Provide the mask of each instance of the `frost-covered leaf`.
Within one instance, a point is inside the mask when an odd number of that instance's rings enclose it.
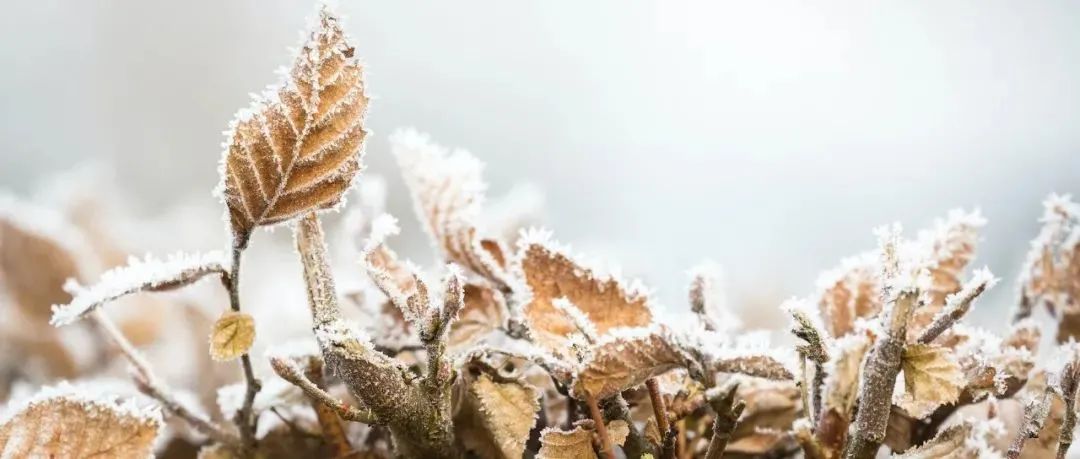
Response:
[[[1070,196],[1051,195],[1044,202],[1044,213],[1040,221],[1043,225],[1038,235],[1033,241],[1020,277],[1021,299],[1018,317],[1028,317],[1036,304],[1045,304],[1058,318],[1057,342],[1063,343],[1072,338],[1080,339],[1080,310],[1076,306],[1080,301],[1080,206],[1073,202]]]
[[[762,379],[739,377],[739,385],[735,398],[744,401],[746,405],[726,451],[732,454],[763,455],[771,451],[783,448],[794,442],[788,432],[792,430],[793,423],[800,416],[801,406],[799,399],[799,390],[792,381],[771,381]]]
[[[653,316],[647,293],[638,285],[624,285],[616,277],[601,275],[581,265],[564,250],[557,247],[549,240],[549,235],[543,232],[532,232],[522,239],[519,250],[521,255],[520,267],[530,295],[524,303],[524,314],[536,340],[553,351],[564,352],[568,336],[578,331],[577,325],[553,303],[560,298],[565,298],[585,314],[601,336],[608,333],[611,329],[623,327],[644,327],[650,324]]]
[[[458,319],[452,324],[448,344],[450,350],[461,349],[476,342],[489,333],[497,329],[507,321],[507,305],[502,293],[492,287],[478,283],[469,283],[464,286],[464,306],[459,315]]]
[[[905,391],[896,402],[915,418],[921,418],[938,406],[955,402],[965,384],[964,374],[960,366],[955,360],[948,349],[936,345],[918,344],[910,344],[904,348],[901,366],[904,376]]]
[[[228,268],[228,262],[220,251],[190,254],[176,253],[163,260],[148,255],[142,260],[132,257],[126,266],[114,268],[102,274],[97,283],[88,287],[70,284],[66,287],[75,295],[69,304],[53,306],[52,323],[57,326],[66,325],[78,320],[104,304],[130,294],[146,291],[166,291],[187,285],[209,275],[224,275]]]
[[[14,408],[0,424],[0,447],[3,457],[55,457],[59,458],[90,457],[144,458],[152,455],[154,442],[163,426],[161,415],[156,408],[140,408],[131,401],[121,404],[112,399],[97,398],[77,391],[72,386],[62,384],[56,387],[45,388],[29,400]]]
[[[823,274],[818,280],[818,304],[826,326],[832,337],[839,337],[852,332],[855,327],[855,321],[859,318],[867,318],[876,315],[882,308],[879,282],[877,275],[878,266],[875,253],[868,253],[843,260],[841,266]]]
[[[603,399],[627,389],[641,384],[647,379],[677,368],[689,366],[692,358],[676,343],[671,335],[661,328],[619,331],[608,335],[593,348],[590,358],[584,362],[573,383],[573,394],[580,398],[589,393],[597,399]]]
[[[360,158],[365,137],[364,120],[369,100],[365,92],[362,67],[337,18],[324,7],[282,84],[269,89],[249,107],[238,112],[228,131],[220,170],[222,182],[218,190],[228,209],[235,247],[244,248],[254,228],[286,221],[316,210],[330,208],[338,204],[361,168]]]
[[[850,421],[858,396],[859,390],[860,372],[863,360],[871,344],[870,338],[863,334],[853,334],[843,337],[835,342],[833,354],[824,368],[827,375],[824,384],[824,409],[833,411],[845,420]]]
[[[540,409],[539,399],[540,391],[528,384],[516,381],[495,382],[489,375],[482,373],[467,383],[463,409],[456,415],[455,425],[465,446],[471,450],[485,453],[484,457],[518,458],[523,455],[529,434],[536,422],[537,413]]]
[[[394,153],[402,170],[404,180],[410,189],[418,216],[446,260],[459,264],[501,286],[507,283],[507,269],[508,251],[501,239],[489,235],[480,226],[485,187],[482,177],[483,164],[469,152],[459,149],[452,152],[432,142],[428,136],[411,129],[396,131],[391,138]]]
[[[537,459],[594,459],[598,457],[593,445],[599,443],[590,421],[575,426],[573,430],[567,431],[550,427],[545,429],[541,434],[541,447],[537,455]],[[622,445],[629,433],[629,425],[620,419],[607,423],[608,433],[613,445]]]
[[[225,311],[214,324],[209,339],[209,351],[213,359],[217,361],[227,361],[235,359],[248,352],[255,339],[255,326],[253,317],[245,313],[233,311]]]
[[[987,437],[991,435],[999,435],[1003,433],[998,431],[997,426],[992,425],[986,421],[978,421],[969,419],[948,427],[941,431],[932,439],[920,446],[893,457],[897,459],[977,459],[991,457],[1000,457],[1000,453],[990,447],[987,443]]]
[[[541,447],[537,455],[538,459],[593,459],[597,457],[593,447],[593,432],[579,426],[570,431],[565,431],[549,427],[541,433]]]
[[[978,211],[966,212],[960,209],[953,209],[945,219],[936,221],[932,229],[920,233],[917,243],[925,252],[923,260],[928,276],[928,284],[923,289],[928,297],[928,302],[916,310],[909,322],[908,336],[914,338],[931,323],[936,315],[945,307],[947,297],[959,291],[962,286],[962,272],[974,257],[979,229],[986,225],[986,221]]]

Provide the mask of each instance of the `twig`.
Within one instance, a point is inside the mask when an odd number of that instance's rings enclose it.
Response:
[[[1048,387],[1040,400],[1032,400],[1025,405],[1024,410],[1024,423],[1018,431],[1016,436],[1008,449],[1006,457],[1009,459],[1018,459],[1022,452],[1026,440],[1031,439],[1038,438],[1043,426],[1049,412],[1051,402],[1049,398],[1051,393]]]
[[[859,403],[855,421],[855,427],[845,448],[844,457],[848,459],[869,459],[874,457],[885,438],[895,381],[900,369],[908,322],[917,302],[917,292],[908,290],[898,293],[886,322],[887,328],[886,332],[870,351],[867,357],[860,386]]]
[[[244,402],[240,410],[236,415],[236,423],[241,435],[242,446],[249,455],[255,450],[255,435],[257,418],[254,414],[253,406],[255,397],[261,388],[261,384],[254,374],[249,354],[245,352],[241,357],[241,364],[246,383],[246,388]],[[233,246],[231,269],[228,279],[228,289],[231,309],[235,312],[240,312],[239,288],[240,265],[242,253],[242,248]]]
[[[195,412],[180,402],[158,378],[145,360],[116,326],[101,310],[91,313],[92,320],[120,353],[126,358],[131,365],[133,378],[140,391],[159,402],[164,410],[185,421],[197,431],[218,442],[235,449],[240,446],[239,438],[220,427],[202,415]]]
[[[607,459],[615,459],[615,455],[611,439],[598,405],[595,396],[588,394],[586,396],[586,403],[589,408],[590,414],[594,422],[596,431],[600,441],[600,451]]]
[[[284,358],[272,357],[270,360],[271,366],[280,377],[301,389],[308,396],[333,410],[339,417],[345,420],[370,424],[379,424],[377,416],[369,410],[361,410],[335,398],[319,387],[304,374],[297,364]]]
[[[668,416],[665,402],[659,388],[658,381],[654,378],[648,378],[646,381],[646,386],[648,390],[658,430],[664,440],[661,451],[661,458],[670,458],[674,456],[674,441],[668,441],[671,433],[670,429]]]
[[[628,426],[628,434],[623,446],[623,451],[628,458],[633,457],[642,457],[647,454],[656,455],[656,451],[651,442],[649,442],[637,427],[633,420],[628,403],[620,393],[603,401],[603,414],[605,418],[614,420],[620,419],[626,422]],[[574,400],[570,396],[566,400]]]
[[[1059,439],[1059,443],[1057,451],[1057,458],[1061,459],[1065,458],[1073,440],[1073,431],[1075,428],[1077,419],[1076,406],[1076,397],[1078,388],[1080,388],[1080,361],[1076,355],[1073,359],[1066,363],[1061,372],[1059,386],[1059,390],[1065,404],[1064,419],[1060,429]]]
[[[746,406],[742,400],[736,402],[735,398],[739,384],[734,381],[721,389],[718,396],[709,401],[716,415],[712,428],[713,432],[705,458],[710,459],[721,459],[731,436],[738,424],[738,420]]]
[[[927,344],[931,342],[951,327],[970,311],[973,301],[985,291],[994,279],[976,279],[967,285],[958,293],[950,297],[945,309],[938,314],[933,321],[918,338],[919,343]]]

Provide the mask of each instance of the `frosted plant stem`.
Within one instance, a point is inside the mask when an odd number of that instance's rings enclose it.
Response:
[[[336,415],[344,420],[369,424],[378,424],[378,419],[370,410],[353,407],[335,398],[326,392],[317,384],[301,371],[296,365],[279,358],[271,358],[271,365],[275,372],[283,379],[299,388],[312,399],[333,410]]]
[[[738,419],[746,406],[742,401],[735,402],[735,398],[739,383],[732,383],[722,389],[720,395],[709,402],[716,415],[713,425],[713,431],[709,446],[706,453],[705,459],[718,459],[722,458],[727,445],[738,423]]]
[[[236,416],[236,422],[241,435],[244,449],[250,453],[254,451],[255,443],[256,418],[253,412],[254,398],[261,388],[261,384],[254,374],[249,354],[245,352],[241,357],[241,363],[246,383],[245,399],[241,409]],[[231,309],[235,312],[240,312],[239,287],[240,263],[242,254],[242,249],[238,247],[233,247],[231,268],[228,285]]]
[[[905,291],[898,294],[885,325],[888,327],[886,333],[874,346],[867,357],[860,386],[859,403],[854,429],[844,451],[844,458],[849,459],[870,459],[874,457],[885,438],[889,414],[890,414],[895,381],[900,369],[908,322],[915,307],[918,294],[913,291]]]
[[[586,396],[586,402],[595,425],[596,432],[600,440],[601,453],[608,459],[615,459],[615,455],[611,439],[606,426],[595,396],[590,394]]]
[[[99,310],[91,313],[91,318],[118,351],[125,357],[132,366],[133,374],[136,384],[142,392],[159,402],[164,410],[188,423],[192,428],[215,441],[231,448],[239,447],[239,439],[234,435],[227,432],[204,416],[197,413],[179,402],[163,382],[158,379],[147,362],[110,319]]]
[[[661,435],[662,441],[661,458],[671,458],[675,456],[675,444],[673,436],[670,429],[666,406],[663,396],[660,392],[658,383],[655,378],[648,378],[646,382],[657,425],[658,431]]]

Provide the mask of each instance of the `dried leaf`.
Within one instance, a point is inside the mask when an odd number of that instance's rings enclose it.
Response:
[[[593,446],[593,432],[579,426],[570,431],[564,431],[550,427],[544,430],[541,435],[541,447],[537,455],[537,459],[597,459]]]
[[[928,297],[927,303],[921,307],[917,308],[909,321],[908,330],[909,340],[917,337],[933,321],[935,317],[945,306],[947,297],[960,291],[962,284],[961,273],[974,257],[978,236],[978,230],[985,225],[986,221],[977,210],[970,213],[957,209],[950,211],[946,219],[936,221],[933,230],[921,232],[918,243],[928,251],[924,260],[930,283],[924,289]]]
[[[660,327],[655,329],[640,329],[608,336],[593,348],[591,357],[585,361],[574,380],[572,390],[575,397],[582,398],[589,393],[597,399],[603,399],[627,389],[641,384],[647,379],[677,368],[689,366],[692,358],[675,343],[672,336]]]
[[[611,329],[623,327],[646,327],[652,322],[652,315],[647,294],[639,288],[625,285],[613,277],[601,276],[580,265],[562,250],[555,248],[544,233],[530,233],[521,242],[521,268],[531,295],[524,307],[524,314],[536,340],[543,345],[556,352],[565,352],[568,336],[578,330],[574,322],[554,305],[556,299],[565,298],[583,312],[594,325],[599,335],[606,335]]]
[[[121,405],[111,400],[97,399],[78,395],[71,386],[62,385],[55,388],[46,388],[0,425],[0,449],[5,457],[94,457],[143,458],[152,456],[154,442],[163,426],[160,414],[156,409],[140,409],[129,403]]]
[[[856,318],[866,318],[876,315],[882,308],[879,282],[877,276],[876,254],[868,253],[844,260],[839,268],[824,274],[817,280],[820,290],[818,304],[828,330],[833,337],[839,337],[853,332]]]
[[[1043,303],[1053,312],[1063,318],[1058,335],[1058,342],[1066,342],[1070,336],[1080,337],[1080,321],[1076,317],[1078,313],[1075,306],[1080,296],[1080,206],[1073,202],[1070,196],[1051,195],[1044,202],[1044,213],[1040,220],[1043,224],[1038,235],[1033,241],[1020,277],[1021,293],[1021,307],[1018,317],[1028,317],[1036,304]]]
[[[248,352],[255,339],[255,326],[253,317],[248,314],[234,311],[227,311],[214,323],[209,340],[210,346],[210,354],[215,361],[227,361],[235,359]]]
[[[964,374],[960,366],[947,349],[936,345],[918,344],[911,344],[904,348],[901,366],[904,374],[905,391],[897,403],[915,418],[922,418],[939,405],[956,402],[965,384]]]
[[[536,457],[540,459],[594,459],[598,457],[593,445],[599,443],[590,421],[575,426],[574,430],[566,431],[550,427],[541,432],[541,448]],[[605,423],[613,445],[622,445],[629,433],[629,426],[625,421],[617,420]]]
[[[750,455],[762,455],[792,443],[792,438],[785,433],[790,431],[794,422],[799,416],[801,406],[799,400],[800,392],[793,382],[781,382],[741,377],[735,399],[744,401],[746,405],[726,451]]]
[[[833,349],[837,350],[825,367],[826,377],[824,385],[824,408],[838,414],[843,419],[850,422],[858,395],[861,366],[865,355],[869,349],[871,342],[867,335],[848,335],[836,341]]]
[[[999,453],[988,446],[985,437],[990,434],[990,426],[976,424],[979,421],[965,420],[941,431],[932,439],[918,447],[898,455],[892,456],[898,459],[976,459],[986,457],[1000,457]]]
[[[476,283],[472,283],[464,285],[464,306],[457,320],[452,324],[448,344],[450,350],[463,349],[503,325],[507,319],[507,305],[502,293],[489,286]]]
[[[468,449],[485,453],[484,457],[516,458],[522,457],[529,434],[536,422],[536,417],[540,407],[539,400],[540,392],[533,386],[518,381],[496,382],[489,375],[482,373],[468,383],[464,407],[455,417],[455,425],[463,442]]]
[[[254,228],[286,221],[313,211],[337,205],[361,168],[360,158],[365,137],[364,120],[369,100],[365,92],[362,68],[336,17],[324,8],[320,13],[317,24],[300,50],[284,82],[266,92],[248,108],[240,111],[229,127],[221,169],[223,179],[218,191],[228,208],[235,248],[245,248]]]
[[[104,304],[128,295],[145,291],[167,291],[193,283],[209,275],[226,273],[228,264],[221,252],[214,251],[203,254],[199,253],[191,254],[178,253],[171,255],[165,260],[160,260],[148,255],[142,260],[132,257],[128,265],[112,269],[102,274],[96,284],[88,287],[83,287],[76,284],[70,284],[66,287],[74,293],[74,297],[69,304],[54,306],[51,323],[58,326],[70,324],[82,318]]]
[[[452,152],[430,141],[429,137],[414,130],[402,130],[392,134],[391,141],[406,183],[410,189],[418,216],[446,260],[459,264],[486,278],[500,287],[506,285],[508,252],[501,239],[487,235],[479,225],[486,186],[481,177],[483,165],[467,151],[458,149]]]

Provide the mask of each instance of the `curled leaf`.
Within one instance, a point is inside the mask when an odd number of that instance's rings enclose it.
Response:
[[[227,361],[235,359],[248,352],[255,339],[255,327],[253,317],[244,313],[233,311],[227,311],[214,323],[209,340],[211,357],[217,361]]]
[[[364,120],[369,101],[363,80],[363,70],[336,17],[324,8],[320,13],[317,24],[300,50],[284,82],[256,99],[251,107],[238,112],[228,131],[221,169],[222,181],[219,192],[228,209],[235,247],[245,248],[254,228],[286,221],[315,210],[330,208],[338,204],[360,169],[360,153],[366,134]]]
[[[51,323],[57,326],[66,325],[82,318],[104,304],[134,293],[146,291],[162,291],[174,289],[195,282],[208,275],[222,275],[226,273],[228,264],[221,252],[213,251],[204,254],[200,253],[190,254],[176,253],[163,260],[148,255],[142,260],[132,257],[129,261],[128,265],[112,269],[101,275],[97,283],[88,287],[83,287],[76,284],[69,284],[68,288],[74,293],[74,297],[69,304],[54,306]]]
[[[594,443],[598,443],[591,421],[587,421],[575,426],[573,430],[567,431],[549,427],[541,433],[541,447],[536,457],[540,459],[594,459],[598,457],[594,448]],[[612,442],[616,445],[622,445],[629,433],[629,426],[625,421],[616,420],[605,424]]]
[[[459,264],[484,277],[499,286],[505,286],[507,281],[507,251],[501,239],[487,235],[479,225],[486,186],[481,177],[483,165],[467,151],[458,149],[452,152],[430,141],[428,136],[412,130],[403,130],[392,134],[391,141],[405,180],[412,193],[418,216],[446,260]]]

